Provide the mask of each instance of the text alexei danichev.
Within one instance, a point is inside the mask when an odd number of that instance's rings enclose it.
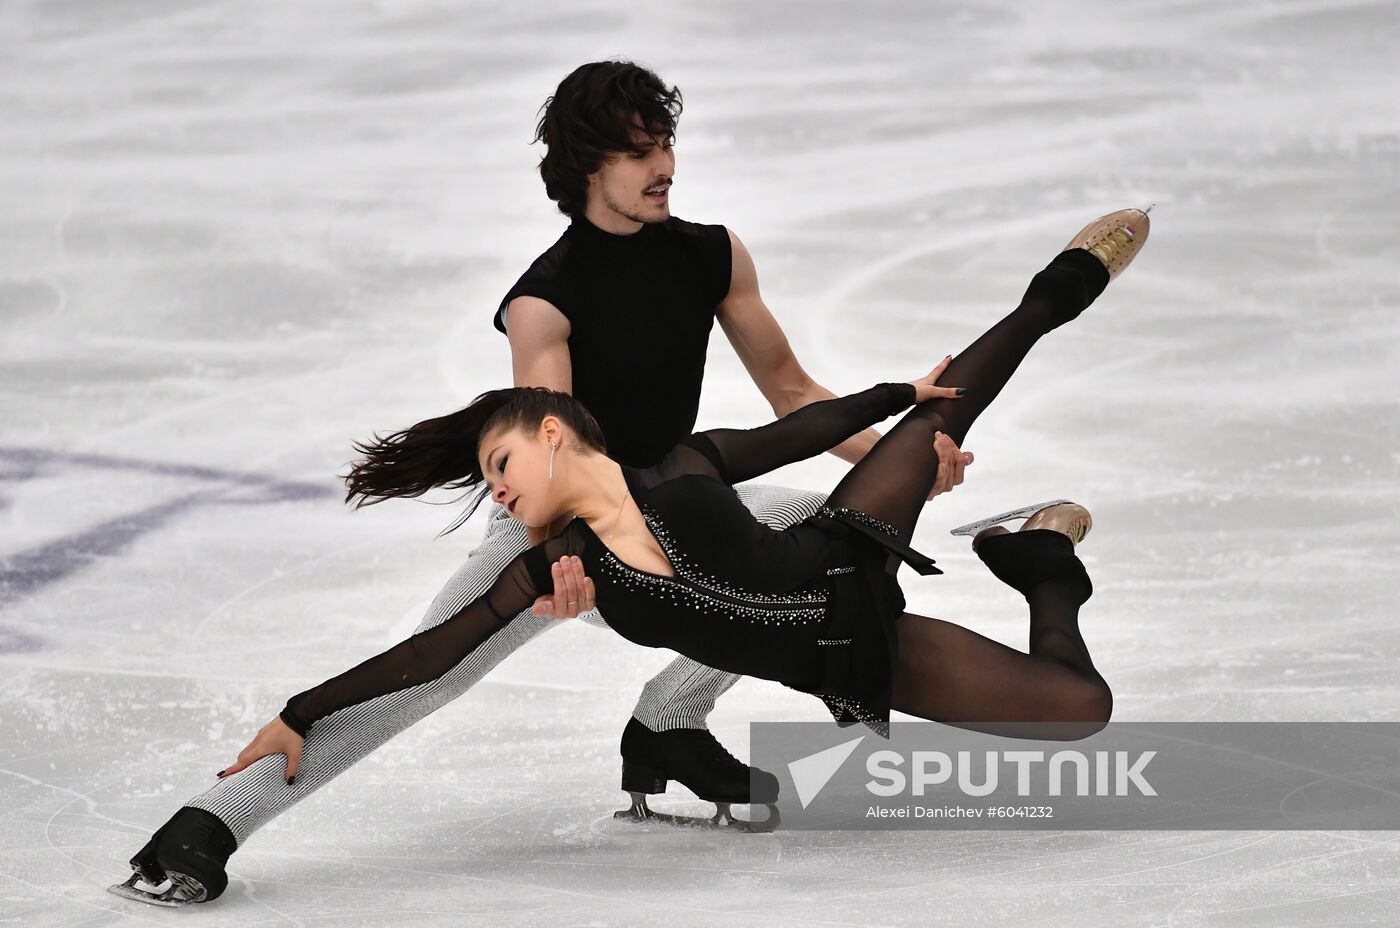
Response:
[[[994,818],[1054,818],[1054,809],[1050,806],[1034,806],[1026,805],[975,807],[953,805],[933,807],[923,806],[889,807],[869,806],[865,818],[891,818],[938,819],[961,818],[971,819]]]

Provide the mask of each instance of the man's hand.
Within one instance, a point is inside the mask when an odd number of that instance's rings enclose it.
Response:
[[[970,452],[962,452],[948,435],[940,431],[935,434],[934,446],[938,457],[938,467],[937,474],[932,490],[926,499],[931,500],[936,496],[962,484],[964,479],[964,469],[974,461],[974,455]]]
[[[237,761],[216,775],[222,779],[237,773],[263,757],[273,754],[284,754],[288,758],[283,775],[287,783],[291,784],[299,769],[303,743],[303,738],[290,728],[279,715],[261,729],[252,741],[239,753]]]
[[[961,451],[949,436],[940,431],[935,433],[934,445],[938,458],[938,468],[934,483],[926,500],[931,500],[938,495],[948,491],[964,481],[964,469],[973,462],[974,456],[970,453]],[[911,382],[916,388],[916,404],[935,398],[958,399],[966,393],[962,388],[937,386],[938,381],[951,363],[952,358],[949,354],[928,374]]]
[[[551,566],[555,592],[550,596],[540,596],[531,608],[536,616],[562,619],[569,619],[596,608],[596,592],[593,581],[585,575],[581,559],[575,556],[566,556]]]

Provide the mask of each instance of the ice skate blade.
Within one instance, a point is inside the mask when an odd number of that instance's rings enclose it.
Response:
[[[631,791],[631,807],[614,813],[614,818],[639,823],[656,823],[688,828],[732,830],[749,833],[766,833],[775,830],[780,822],[780,814],[775,804],[763,804],[768,810],[768,816],[760,821],[748,821],[736,818],[732,812],[731,803],[716,802],[717,811],[713,817],[689,816],[658,812],[649,809],[645,793]]]
[[[168,873],[166,881],[154,887],[144,879],[138,870],[124,883],[108,886],[107,891],[120,897],[150,905],[165,907],[180,907],[197,904],[205,900],[207,893],[203,885],[192,877],[176,872]]]
[[[1028,518],[1041,510],[1051,506],[1074,502],[1067,499],[1058,499],[1026,506],[954,528],[950,533],[955,536],[974,535],[985,529],[1011,520]]]

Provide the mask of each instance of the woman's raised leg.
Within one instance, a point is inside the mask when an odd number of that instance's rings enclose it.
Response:
[[[854,508],[891,524],[906,544],[937,474],[933,435],[941,430],[961,445],[977,416],[991,404],[1039,337],[1078,316],[1130,262],[1144,244],[1151,228],[1145,211],[1123,209],[1090,223],[1031,282],[1019,306],[953,360],[940,379],[945,384],[967,389],[962,398],[929,400],[916,406],[850,471],[829,497],[828,506]]]
[[[1030,608],[1029,653],[1022,653],[955,624],[905,612],[898,621],[899,657],[892,686],[892,708],[917,716],[975,730],[1025,737],[1077,739],[1103,728],[1112,712],[1112,692],[1093,664],[1078,627],[1078,611],[1093,591],[1068,535],[1043,529],[982,539],[977,552],[995,574],[1024,595]],[[1068,248],[1033,278],[1019,305],[951,362],[940,380],[968,391],[960,399],[938,398],[917,405],[853,468],[830,495],[828,506],[854,508],[891,524],[907,544],[936,475],[935,432],[943,431],[961,445],[974,421],[993,401],[1039,338],[1078,316],[1128,263],[1148,236],[1144,213],[1135,232],[1122,211],[1085,227]]]
[[[936,432],[943,431],[961,445],[976,418],[991,404],[1039,338],[1076,317],[1105,287],[1110,277],[1103,263],[1087,250],[1075,249],[1061,253],[1032,280],[1018,307],[955,357],[939,380],[947,384],[967,389],[963,397],[926,400],[910,411],[859,461],[833,491],[827,505],[859,510],[893,525],[907,544],[936,475],[937,459],[932,441]]]

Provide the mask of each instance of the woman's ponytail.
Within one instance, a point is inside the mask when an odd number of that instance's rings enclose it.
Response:
[[[481,438],[499,426],[536,428],[547,415],[554,415],[570,427],[583,443],[605,454],[606,447],[600,426],[584,406],[569,394],[538,387],[520,387],[489,391],[478,396],[469,406],[449,414],[419,422],[409,428],[353,446],[363,457],[352,464],[350,472],[343,477],[348,487],[346,501],[357,508],[397,497],[416,498],[437,487],[468,490],[484,481],[477,458]],[[472,515],[486,494],[481,492],[468,510],[445,531],[453,531]]]

